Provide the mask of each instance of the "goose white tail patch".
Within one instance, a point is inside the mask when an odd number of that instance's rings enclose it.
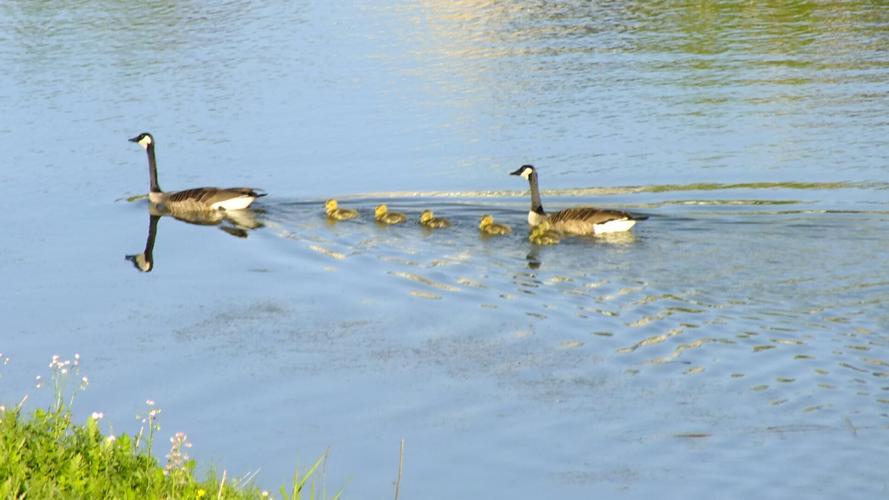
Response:
[[[636,221],[631,219],[622,219],[618,220],[613,220],[600,224],[596,224],[594,227],[594,234],[601,234],[623,232],[630,230],[635,225]]]
[[[229,199],[215,203],[210,207],[213,209],[238,210],[248,208],[255,198],[251,196],[240,196],[238,197]]]

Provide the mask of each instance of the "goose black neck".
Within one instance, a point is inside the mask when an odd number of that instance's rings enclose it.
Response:
[[[536,213],[543,215],[545,213],[541,203],[538,185],[538,181],[536,172],[532,172],[529,177],[529,181],[531,193],[531,210]]]
[[[146,147],[148,157],[149,165],[150,187],[150,192],[158,193],[162,192],[158,184],[157,175],[157,170],[156,161],[155,150],[153,142],[148,144],[147,149]]]
[[[158,215],[150,215],[148,236],[146,242],[144,253],[147,261],[152,262],[153,260],[153,248],[155,244],[158,223],[161,217]]]

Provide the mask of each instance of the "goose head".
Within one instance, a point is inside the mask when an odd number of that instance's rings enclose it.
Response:
[[[153,144],[154,142],[153,136],[150,133],[144,132],[135,137],[129,139],[130,142],[133,142],[138,144],[144,148],[147,149],[149,145]]]
[[[492,215],[488,214],[484,214],[480,219],[479,228],[482,229],[487,226],[493,224],[494,220]]]
[[[130,261],[136,269],[142,272],[151,272],[153,268],[153,260],[148,256],[144,253],[139,253],[141,254],[127,255],[125,256],[126,260]]]
[[[529,180],[531,175],[535,172],[535,168],[531,165],[524,165],[515,171],[510,173],[510,175],[515,175],[523,177],[524,179]]]
[[[338,204],[337,200],[333,199],[328,199],[325,203],[325,207],[326,213],[330,214],[331,213],[337,210],[338,206]]]
[[[433,219],[433,212],[430,210],[425,210],[421,213],[420,218],[420,222],[422,223],[426,223],[432,219]]]
[[[375,218],[379,219],[380,218],[384,216],[388,213],[388,208],[386,204],[379,204],[375,209]]]

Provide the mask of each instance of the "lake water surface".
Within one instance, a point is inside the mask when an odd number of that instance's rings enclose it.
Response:
[[[3,2],[0,7],[0,191],[6,206],[0,215],[0,261],[3,370],[0,397],[7,405],[29,392],[34,406],[48,396],[33,388],[52,354],[79,354],[92,386],[75,403],[79,418],[103,410],[108,432],[135,432],[147,398],[163,409],[160,449],[174,432],[187,431],[195,458],[239,476],[259,469],[258,484],[273,490],[328,449],[326,484],[349,498],[391,498],[401,438],[406,444],[402,498],[877,498],[889,492],[889,11],[882,2],[484,2],[232,2]],[[257,229],[151,219],[146,202],[126,200],[147,190],[145,153],[126,139],[146,130],[156,136],[161,186],[170,190],[201,185],[254,185],[270,192],[256,206]],[[537,247],[526,241],[527,184],[507,174],[525,162],[537,165],[548,210],[581,204],[620,208],[649,217],[626,236],[564,240],[557,246]],[[360,220],[332,224],[323,218],[322,201],[334,196],[363,213]],[[405,226],[379,227],[370,218],[380,201],[412,216]],[[506,238],[481,238],[476,223],[484,212],[515,228]],[[424,231],[412,220],[427,207],[455,223],[448,231]],[[144,251],[153,224],[153,270],[143,274],[124,258]]]

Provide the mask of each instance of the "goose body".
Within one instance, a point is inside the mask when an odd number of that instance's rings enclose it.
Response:
[[[356,218],[359,216],[358,211],[351,209],[338,208],[338,202],[334,199],[330,199],[325,202],[325,210],[328,218],[336,220],[348,220]]]
[[[552,225],[547,221],[533,227],[528,240],[537,245],[552,245],[560,243],[560,234],[554,230]]]
[[[375,218],[378,222],[391,225],[394,224],[398,224],[406,222],[407,218],[404,214],[396,212],[389,212],[387,205],[381,204],[376,207],[375,212]]]
[[[575,235],[593,235],[628,231],[641,219],[623,211],[585,207],[568,208],[548,215],[541,205],[536,169],[531,165],[525,165],[510,174],[520,176],[528,180],[530,187],[532,200],[528,218],[529,226],[537,226],[546,222],[550,224],[550,228],[559,233]]]
[[[172,192],[165,192],[160,189],[157,177],[157,171],[155,149],[155,141],[151,133],[143,133],[128,140],[134,142],[146,149],[148,157],[150,185],[149,200],[152,204],[162,205],[170,214],[222,210],[242,210],[250,206],[256,199],[266,195],[253,188],[243,187],[222,188],[212,187],[201,187]]]
[[[511,233],[511,228],[505,225],[494,223],[493,215],[485,214],[480,218],[479,228],[482,233],[488,235],[505,235]]]
[[[450,223],[447,219],[435,217],[431,210],[426,210],[421,213],[420,218],[420,224],[425,227],[431,229],[442,228],[446,228],[450,226]]]

